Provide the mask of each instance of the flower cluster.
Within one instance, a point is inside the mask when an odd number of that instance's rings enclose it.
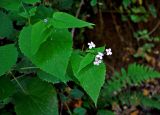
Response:
[[[95,59],[94,63],[93,61],[94,65],[100,65],[98,64],[102,63],[102,61],[104,54],[100,52],[99,51],[95,58]]]
[[[111,48],[109,48],[105,50],[105,52],[106,53],[98,52],[98,53],[95,57],[95,59],[93,63],[95,65],[100,65],[98,64],[102,63],[103,58],[104,54],[108,55],[106,56],[111,55],[112,55],[112,53]],[[92,42],[88,43],[89,49],[95,48],[97,46],[91,41]]]

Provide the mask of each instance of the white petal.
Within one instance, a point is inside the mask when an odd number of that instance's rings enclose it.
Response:
[[[92,46],[89,46],[89,49],[92,49]]]
[[[99,57],[100,56],[104,56],[104,54],[100,52],[98,52]]]
[[[100,64],[96,61],[94,61],[94,65],[98,65]]]
[[[105,50],[107,51],[105,52],[110,52],[111,50],[111,48],[109,48]]]

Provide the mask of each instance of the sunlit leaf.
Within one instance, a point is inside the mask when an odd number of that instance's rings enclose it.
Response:
[[[41,38],[36,37],[38,42],[31,42],[32,38],[34,39],[31,33],[32,31],[32,27],[30,26],[31,27],[26,27],[22,30],[20,34],[19,45],[22,52],[38,67],[44,71],[62,80],[65,79],[65,76],[68,64],[69,58],[72,52],[72,40],[71,35],[67,30],[63,29],[52,29],[51,34],[52,32],[51,36],[47,37],[46,41],[45,41],[40,45],[36,44],[36,48],[33,43],[40,43],[43,41],[37,39],[41,39]],[[30,52],[36,50],[34,49],[38,49],[36,53],[37,54],[31,55],[34,53]],[[32,51],[31,48],[34,48]],[[45,36],[44,34],[44,37],[42,38],[45,38]],[[39,33],[37,33],[37,34],[41,34]],[[36,36],[36,32],[35,34]]]
[[[80,85],[86,92],[91,98],[94,102],[96,106],[97,102],[97,100],[99,96],[100,91],[105,79],[105,70],[106,72],[105,65],[103,64],[98,65],[100,66],[93,65],[93,63],[92,63],[84,68],[79,72],[79,68],[80,64],[84,57],[79,55],[80,54],[74,53],[73,52],[71,59],[71,63],[73,71],[75,76],[78,80],[80,83]]]
[[[78,19],[75,17],[69,14],[62,12],[56,12],[53,14],[52,25],[56,28],[79,28],[89,26],[93,26],[94,24],[87,22],[86,22],[82,20]]]

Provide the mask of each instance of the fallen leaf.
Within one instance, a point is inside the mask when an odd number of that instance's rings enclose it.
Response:
[[[156,63],[156,62],[155,58],[145,53],[144,58],[145,56],[146,61],[151,64],[151,65],[155,67]]]
[[[130,115],[138,115],[139,114],[139,110],[137,110],[135,111],[130,113]]]
[[[143,89],[143,94],[144,96],[148,96],[150,92],[148,89]]]

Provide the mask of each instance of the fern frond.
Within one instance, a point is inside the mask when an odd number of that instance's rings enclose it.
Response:
[[[129,65],[127,71],[123,68],[121,70],[121,74],[116,72],[114,76],[113,75],[112,79],[107,82],[108,86],[107,92],[109,93],[113,93],[113,92],[118,90],[124,87],[135,85],[139,85],[143,83],[141,82],[147,81],[145,80],[156,78],[160,78],[160,73],[154,70],[153,69],[146,66],[141,65],[137,64],[134,63],[134,64]]]
[[[155,108],[160,110],[160,99],[155,97],[154,98],[150,98],[146,96],[143,95],[142,92],[138,91],[126,91],[124,92],[119,93],[119,95],[114,96],[108,95],[104,95],[100,98],[102,99],[103,98],[102,102],[103,101],[104,102],[105,100],[105,103],[112,105],[114,103],[116,103],[123,106],[124,105],[131,106],[129,105],[140,106],[143,108],[145,107],[146,109],[146,107],[151,108]],[[107,90],[108,89],[104,89],[103,92]],[[106,104],[105,106],[107,106]]]
[[[135,106],[139,105],[143,107],[155,108],[160,110],[160,101],[157,99],[150,98],[143,95],[142,93],[138,92],[131,92],[133,93],[129,92],[125,92],[127,93],[124,93],[118,96],[117,100],[119,100],[122,104],[133,105],[137,105]]]

